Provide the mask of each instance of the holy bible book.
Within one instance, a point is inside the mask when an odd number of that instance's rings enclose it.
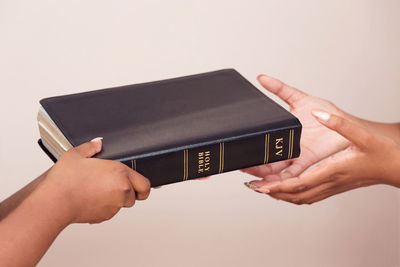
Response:
[[[99,136],[103,137],[103,148],[96,158],[119,161],[142,174],[149,179],[153,187],[221,173],[239,169],[298,157],[300,153],[301,124],[297,118],[266,96],[236,71],[232,69],[226,69],[206,73],[146,83],[130,85],[42,99],[38,115],[38,121],[41,138],[38,143],[54,162],[67,150]]]

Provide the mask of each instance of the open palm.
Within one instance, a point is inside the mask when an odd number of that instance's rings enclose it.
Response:
[[[338,114],[344,116],[344,112],[339,109],[333,104],[328,101],[308,95],[297,89],[287,85],[276,79],[261,74],[258,79],[262,86],[282,99],[290,106],[290,112],[299,119],[303,127],[301,141],[300,140],[301,152],[300,157],[295,159],[247,168],[242,170],[243,171],[263,179],[250,182],[256,186],[261,186],[267,183],[281,180],[297,176],[313,164],[345,148],[348,144],[347,140],[337,133],[321,125],[311,114],[311,109],[318,109],[325,110],[330,113]]]

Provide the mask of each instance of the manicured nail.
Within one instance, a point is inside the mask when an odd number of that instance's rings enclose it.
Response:
[[[330,114],[326,112],[322,111],[317,111],[313,110],[312,113],[312,114],[320,120],[326,122],[330,119]]]
[[[262,74],[258,76],[258,79],[264,82],[268,79],[268,76],[264,75],[266,74]]]
[[[95,142],[99,141],[103,139],[103,137],[97,137],[93,139],[92,138],[91,142]]]
[[[244,185],[249,188],[249,189],[254,190],[258,187],[248,182],[245,182]]]
[[[260,193],[269,194],[270,192],[271,191],[267,188],[256,188],[255,191]]]

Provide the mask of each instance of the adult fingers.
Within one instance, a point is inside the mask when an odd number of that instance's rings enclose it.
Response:
[[[309,204],[313,203],[317,200],[321,200],[338,193],[333,182],[328,182],[319,185],[308,190],[301,192],[293,193],[281,192],[270,194],[270,196],[276,199],[283,200],[295,204]]]
[[[301,174],[304,170],[308,168],[311,164],[306,164],[303,159],[300,159],[293,161],[293,163],[285,169],[279,174],[281,176],[282,180],[285,180],[289,178],[295,177]]]
[[[276,174],[269,174],[261,176],[257,175],[256,176],[264,178],[261,180],[255,180],[248,182],[250,183],[245,183],[245,185],[252,189],[265,186],[267,188],[271,187],[279,183],[276,183],[290,178],[296,177],[309,167],[303,160],[295,159],[291,164],[287,162],[276,162],[279,163],[285,163],[286,168],[281,172]],[[263,193],[265,193],[269,190],[267,190]]]
[[[206,176],[204,177],[196,178],[193,180],[206,180],[210,178],[212,176]]]
[[[277,193],[270,196],[273,198],[286,201],[291,203],[300,205],[303,204],[312,204],[318,202],[335,195],[351,190],[355,188],[353,185],[341,184],[337,184],[330,182],[319,185],[309,190],[304,192],[298,193]]]
[[[312,204],[320,201],[335,195],[354,189],[354,187],[345,186],[341,186],[333,189],[332,191],[319,194],[306,200],[307,203],[305,204]]]
[[[268,175],[261,180],[254,180],[249,182],[245,182],[244,184],[251,189],[255,190],[257,188],[262,187],[268,185],[270,186],[276,183],[277,183],[281,182],[281,178],[279,175],[273,174],[272,175]]]
[[[291,161],[279,161],[281,162],[268,163],[270,164],[256,166],[243,169],[241,171],[255,176],[258,177],[263,178],[271,174],[276,174],[278,173],[290,165]]]
[[[255,189],[255,191],[263,193],[274,193],[283,192],[287,193],[300,192],[312,188],[321,184],[329,181],[335,177],[338,172],[342,172],[347,169],[347,162],[346,151],[342,151],[322,161],[314,168],[303,173],[298,177],[296,177],[284,180],[282,182],[263,186]]]
[[[261,85],[269,91],[281,98],[283,100],[290,105],[291,105],[300,99],[306,96],[307,95],[303,92],[293,87],[287,85],[281,81],[277,79],[262,74],[257,77]]]
[[[360,125],[354,122],[339,116],[332,114],[330,114],[324,111],[318,110],[312,110],[312,115],[317,118],[318,121],[325,126],[335,131],[353,143],[357,146],[361,148],[366,148],[370,145],[371,141],[372,135],[369,131]]]

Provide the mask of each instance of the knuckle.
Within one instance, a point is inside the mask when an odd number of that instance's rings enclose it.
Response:
[[[268,174],[269,173],[273,172],[273,167],[270,165],[264,165],[265,170]]]
[[[123,193],[125,195],[131,192],[132,188],[132,187],[129,181],[124,177],[120,176],[118,179],[117,184],[117,188],[118,192]]]
[[[368,132],[365,131],[363,140],[364,144],[369,145],[367,144],[372,144],[376,142],[376,138],[374,138],[374,136]]]
[[[135,177],[139,183],[137,184],[141,185],[136,188],[141,192],[145,192],[149,191],[151,187],[151,183],[150,183],[149,179],[146,178],[140,175],[135,174]]]
[[[134,206],[135,202],[135,199],[133,198],[131,199],[127,202],[125,206],[127,207],[131,207]]]
[[[304,204],[308,205],[312,205],[314,202],[310,200],[306,200],[305,202],[304,200]]]
[[[145,191],[149,193],[151,188],[151,184],[149,180],[146,178],[144,179],[145,185]]]
[[[303,200],[299,197],[292,197],[290,200],[290,202],[297,205],[301,205],[303,204]]]
[[[76,148],[72,148],[63,153],[59,159],[60,162],[60,160],[64,160],[70,158],[71,158],[75,155],[77,154]]]
[[[284,174],[284,178],[286,178],[293,177],[294,175],[293,170],[289,169],[287,169],[283,171],[282,174],[283,176]]]
[[[138,199],[141,200],[145,200],[149,197],[150,193],[150,190],[148,190],[142,193],[138,194]]]
[[[124,182],[120,185],[120,188],[119,188],[122,193],[129,195],[131,193],[132,189],[131,185],[126,181]]]
[[[132,192],[132,188],[130,184],[126,179],[121,178],[119,179],[118,179],[115,190],[116,201],[115,205],[118,207],[121,207],[125,205],[126,203],[131,197]]]
[[[332,123],[334,128],[340,129],[344,129],[346,127],[346,123],[345,122],[341,117],[335,116],[335,118]]]
[[[118,209],[125,206],[128,201],[126,200],[128,200],[126,195],[125,194],[121,194],[119,198],[118,197],[118,202],[116,204],[116,208],[118,208]]]
[[[326,103],[330,106],[332,107],[330,108],[337,108],[335,104],[331,101],[329,100],[323,100],[327,102]]]
[[[302,194],[298,194],[294,196],[291,199],[291,201],[293,204],[300,205],[308,204],[309,202],[309,198],[305,196]]]
[[[94,154],[96,152],[96,148],[94,144],[88,144],[86,149],[87,149],[89,153]]]
[[[292,94],[288,97],[287,97],[286,101],[287,99],[287,101],[292,103],[292,102],[296,101],[297,97],[297,95],[293,94]]]
[[[308,187],[306,187],[308,186],[302,183],[300,183],[300,184],[296,186],[295,191],[297,192],[301,192],[307,190]]]
[[[112,171],[115,173],[119,176],[125,176],[126,174],[126,169],[124,165],[117,162],[115,162],[114,164],[113,162]]]

